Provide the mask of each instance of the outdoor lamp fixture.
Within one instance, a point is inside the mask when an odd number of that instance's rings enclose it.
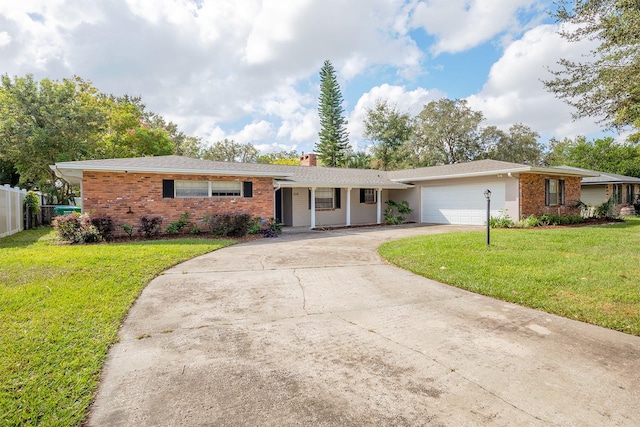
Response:
[[[486,243],[488,247],[490,244],[490,205],[491,191],[488,189],[483,193],[487,201],[486,222]]]

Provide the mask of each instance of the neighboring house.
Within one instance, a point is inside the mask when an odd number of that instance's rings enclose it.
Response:
[[[627,207],[631,207],[639,202],[640,196],[640,178],[604,172],[593,171],[585,169],[566,166],[560,167],[572,171],[579,171],[593,174],[598,176],[586,177],[582,179],[581,201],[590,206],[597,206],[607,202],[610,198],[615,211],[619,213],[622,208]]]
[[[315,154],[302,155],[301,166],[219,162],[175,156],[168,156],[62,162],[52,166],[58,176],[72,184],[80,185],[83,212],[109,215],[118,223],[137,224],[142,216],[161,216],[166,223],[176,221],[181,213],[190,212],[195,219],[213,213],[244,212],[265,218],[277,217],[285,226],[305,226],[313,228],[324,226],[373,224],[382,223],[386,200],[408,201],[414,211],[407,220],[428,223],[469,224],[482,225],[486,219],[486,200],[482,192],[488,188],[491,192],[491,213],[494,217],[503,209],[514,219],[529,215],[546,213],[565,214],[574,212],[573,206],[580,197],[580,179],[594,174],[586,172],[554,168],[543,168],[491,160],[484,160],[460,164],[394,171],[317,167]]]

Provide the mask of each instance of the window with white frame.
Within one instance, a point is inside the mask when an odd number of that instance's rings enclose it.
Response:
[[[180,198],[205,197],[209,197],[209,181],[177,180],[176,179],[175,184],[175,197]]]
[[[334,196],[335,192],[333,188],[317,188],[315,191],[315,209],[332,209],[335,207],[334,200]]]
[[[210,181],[211,189],[211,193],[210,193],[212,197],[231,197],[235,196],[239,197],[241,194],[241,181]]]
[[[376,204],[377,202],[377,190],[375,189],[370,188],[368,189],[362,189],[361,192],[361,203],[370,204]]]
[[[176,180],[174,184],[176,198],[220,197],[240,197],[242,193],[242,182],[238,181],[210,181],[188,180]]]

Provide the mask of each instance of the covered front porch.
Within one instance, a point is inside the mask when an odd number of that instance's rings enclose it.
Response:
[[[371,224],[381,224],[384,220],[385,201],[390,200],[390,190],[397,190],[397,186],[392,188],[385,188],[381,186],[368,188],[352,186],[336,187],[308,186],[304,187],[282,184],[275,190],[275,216],[284,226],[317,228],[328,226],[347,226]]]

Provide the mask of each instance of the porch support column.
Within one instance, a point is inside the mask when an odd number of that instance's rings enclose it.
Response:
[[[310,228],[313,229],[316,227],[316,214],[315,199],[315,195],[316,187],[311,187],[310,205],[311,215],[311,224]]]
[[[346,193],[346,226],[350,226],[351,224],[351,192],[352,188],[348,187]]]
[[[382,222],[382,188],[378,188],[377,191],[377,224],[381,224]]]

